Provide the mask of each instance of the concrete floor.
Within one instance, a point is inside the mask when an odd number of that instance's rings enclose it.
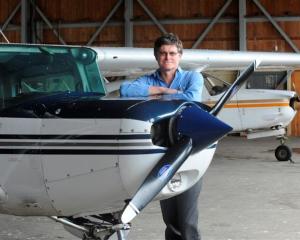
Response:
[[[295,240],[300,238],[300,154],[293,152],[294,165],[288,162],[276,162],[273,151],[279,142],[272,138],[256,140],[248,140],[238,137],[226,137],[220,142],[214,159],[204,178],[204,184],[200,199],[200,224],[203,240],[210,240]],[[61,239],[66,240],[77,239],[64,231],[61,225],[46,218],[28,218],[0,215],[0,240],[56,240]],[[163,240],[164,228],[158,203],[151,203],[134,221],[128,240]],[[288,140],[288,145],[295,149],[300,147],[300,137]]]

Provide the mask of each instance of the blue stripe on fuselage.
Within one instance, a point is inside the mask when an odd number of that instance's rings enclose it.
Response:
[[[0,139],[24,139],[22,140],[29,139],[44,139],[42,140],[51,139],[71,139],[92,140],[132,140],[151,139],[151,135],[149,134],[132,134],[112,135],[48,135],[50,134],[44,135],[39,135],[29,134],[25,135],[9,134],[0,134]]]

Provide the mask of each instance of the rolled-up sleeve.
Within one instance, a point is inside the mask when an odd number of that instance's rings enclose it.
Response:
[[[123,97],[145,97],[149,95],[149,89],[150,85],[146,83],[148,82],[147,81],[146,77],[141,77],[131,82],[127,81],[121,84],[120,89],[120,96]]]

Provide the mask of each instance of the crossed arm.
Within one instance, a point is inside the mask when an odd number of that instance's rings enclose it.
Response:
[[[177,94],[178,92],[178,90],[164,87],[152,86],[150,86],[149,89],[149,93],[150,97],[152,95],[156,95],[171,94]]]
[[[193,73],[187,80],[186,84],[184,88],[179,90],[174,88],[169,88],[161,86],[154,85],[151,81],[149,83],[145,77],[139,78],[132,82],[126,82],[121,85],[120,92],[121,97],[145,97],[155,95],[165,95],[176,94],[176,97],[189,100],[196,101],[201,101],[201,96],[203,85],[203,76],[197,73]]]

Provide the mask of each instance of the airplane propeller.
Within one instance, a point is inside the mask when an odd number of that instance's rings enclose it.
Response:
[[[122,215],[121,220],[123,223],[127,223],[131,221],[153,198],[162,188],[160,188],[166,185],[170,178],[169,176],[173,176],[177,170],[180,166],[190,154],[192,149],[192,140],[189,138],[184,138],[176,144],[171,147],[155,166],[149,174],[146,179],[132,199],[124,211]]]
[[[209,113],[195,104],[183,106],[173,118],[174,122],[174,131],[176,136],[177,142],[167,150],[167,151],[157,163],[147,176],[131,200],[126,206],[121,216],[121,221],[124,223],[128,223],[159,193],[180,167],[191,154],[196,153],[208,147],[216,141],[232,130],[232,128],[217,118],[216,117],[226,102],[230,99],[253,72],[258,65],[255,61],[244,70],[228,90],[224,94]]]

